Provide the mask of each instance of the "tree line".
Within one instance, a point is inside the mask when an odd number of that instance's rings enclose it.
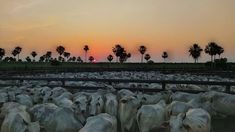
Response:
[[[88,51],[90,50],[88,45],[84,45],[83,49],[85,54],[84,55],[84,61],[79,55],[78,57],[72,56],[70,55],[72,54],[67,51],[66,51],[65,47],[61,45],[60,45],[56,47],[56,51],[58,54],[58,58],[53,58],[52,55],[52,51],[48,51],[44,54],[40,56],[38,62],[49,62],[53,61],[66,62],[78,62],[82,63],[85,62],[94,62],[95,58],[93,56],[89,56],[87,59]],[[107,61],[112,62],[114,58],[115,55],[116,58],[116,62],[124,63],[125,62],[130,58],[131,58],[131,53],[126,51],[126,49],[120,44],[116,44],[112,49],[112,51],[114,55],[110,54],[107,57]],[[0,49],[0,61],[9,62],[14,62],[19,61],[20,63],[23,59],[20,59],[20,54],[22,51],[22,47],[18,46],[12,50],[11,55],[13,56],[6,56],[6,54],[5,49],[1,48]],[[219,45],[215,42],[211,42],[207,44],[204,50],[205,53],[211,56],[211,62],[215,61],[217,54],[220,57],[224,52],[224,48]],[[195,63],[197,63],[200,57],[203,50],[199,45],[195,43],[190,47],[188,51],[190,56],[193,58]],[[151,55],[148,53],[146,53],[147,50],[146,46],[142,45],[140,46],[139,46],[138,50],[141,55],[140,63],[144,63],[144,59],[149,63],[153,63],[151,59]],[[32,51],[30,55],[24,59],[28,62],[36,62],[35,56],[39,56],[38,55],[36,51]],[[165,62],[169,55],[166,51],[164,51],[161,56],[164,60],[164,62]]]

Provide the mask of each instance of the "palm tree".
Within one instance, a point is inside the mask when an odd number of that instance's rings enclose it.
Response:
[[[143,57],[147,49],[145,46],[141,45],[138,50],[141,54],[141,63],[143,63]]]
[[[61,59],[61,55],[65,52],[65,48],[62,46],[58,46],[56,49],[56,50],[58,53]]]
[[[110,55],[108,55],[107,59],[111,64],[112,59],[113,61],[113,57],[110,53]]]
[[[209,42],[211,43],[208,43],[207,47],[206,45],[204,52],[205,50],[205,53],[210,55],[211,57],[211,62],[213,62],[213,57],[217,54],[217,50],[216,50],[218,45],[214,42]]]
[[[43,62],[45,60],[46,56],[47,55],[44,55],[39,58],[39,62]]]
[[[70,57],[70,53],[66,52],[63,53],[63,54],[66,59],[67,57],[67,62],[69,57]]]
[[[220,47],[222,46],[217,46],[217,53],[219,56],[219,60],[221,58],[221,54],[224,53],[224,48]]]
[[[76,61],[76,57],[74,56],[70,59],[74,62]]]
[[[29,56],[27,56],[26,59],[27,62],[31,62],[31,60]]]
[[[5,50],[1,48],[0,49],[0,60],[2,60],[2,59],[5,55]]]
[[[89,49],[88,45],[85,45],[83,49],[85,52],[85,62],[87,62],[87,53]]]
[[[189,50],[190,56],[192,56],[195,61],[195,63],[199,60],[197,59],[201,56],[201,52],[204,50],[197,44],[193,44],[193,46],[191,46]]]
[[[46,59],[46,62],[50,62],[48,61],[51,60],[52,52],[51,51],[47,51],[44,58]]]
[[[91,57],[90,55],[89,60],[91,63],[94,61],[94,57],[92,56]]]
[[[127,61],[127,59],[131,57],[131,53],[126,53],[126,51],[125,51],[120,55],[119,59],[120,63],[122,63],[126,61]]]
[[[14,54],[14,58],[17,54],[18,56],[18,62],[19,60],[19,54],[21,53],[22,49],[22,48],[18,46],[16,47],[15,48],[12,53],[14,52],[13,56]]]
[[[80,56],[78,57],[77,58],[77,62],[82,63],[83,63],[83,61]]]
[[[36,58],[37,54],[34,50],[31,54],[34,59],[32,60],[35,61],[35,56]]]
[[[16,50],[13,50],[11,54],[14,56],[15,59],[17,54],[18,54]]]
[[[115,47],[114,46],[112,50],[116,57],[116,62],[118,62],[118,59],[124,51],[124,49],[120,44],[116,44]]]
[[[162,55],[163,60],[164,58],[164,63],[167,57],[168,59],[168,54],[165,50]]]
[[[150,54],[145,54],[145,57],[144,57],[146,61],[147,63],[150,58],[151,58]]]

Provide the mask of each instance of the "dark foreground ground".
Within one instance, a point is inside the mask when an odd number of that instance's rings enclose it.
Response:
[[[0,62],[0,71],[1,75],[6,74],[16,73],[17,74],[33,74],[37,72],[44,73],[49,73],[70,72],[81,72],[92,71],[90,72],[97,71],[158,71],[166,73],[180,73],[178,72],[186,73],[186,72],[195,74],[214,75],[218,75],[228,77],[235,77],[235,63],[229,63],[221,65],[222,64],[216,64],[212,65],[207,63],[196,63],[198,64],[192,63],[154,63],[150,64],[144,63],[122,63],[124,64],[116,63],[83,63],[69,62],[65,62],[57,64],[54,64],[42,62],[29,62],[31,63],[25,62]]]

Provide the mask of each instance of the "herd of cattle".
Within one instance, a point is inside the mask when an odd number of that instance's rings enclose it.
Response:
[[[235,96],[233,95],[213,91],[197,94],[192,94],[180,92],[173,93],[169,91],[167,91],[156,93],[150,93],[132,92],[125,89],[118,91],[110,87],[105,90],[98,90],[94,92],[89,92],[85,91],[72,93],[61,87],[50,88],[48,87],[34,87],[34,88],[24,86],[20,87],[1,87],[0,94],[1,113],[0,114],[1,132],[168,132],[208,132],[212,131],[211,120],[212,116],[231,116],[235,115]]]

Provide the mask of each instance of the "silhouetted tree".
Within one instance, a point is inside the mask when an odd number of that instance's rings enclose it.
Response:
[[[53,59],[50,57],[52,56],[52,52],[51,51],[47,51],[44,57],[44,60],[45,58],[46,62],[48,62]]]
[[[67,57],[67,61],[70,56],[70,53],[66,52],[63,53],[63,54],[66,59]]]
[[[78,57],[77,58],[77,62],[82,63],[83,63],[83,61],[80,56]]]
[[[61,55],[65,52],[65,48],[62,46],[58,46],[56,49],[56,50],[58,53],[61,59]],[[59,58],[59,60],[60,60],[60,59]]]
[[[39,59],[39,62],[44,62],[44,61],[46,57],[44,54],[43,57],[42,55]]]
[[[211,62],[213,62],[213,58],[217,53],[217,46],[218,46],[215,42],[212,42],[208,43],[208,44],[205,48],[205,53],[210,55],[211,57]]]
[[[143,63],[143,58],[145,53],[147,49],[145,46],[141,45],[138,50],[141,54],[141,63]]]
[[[91,57],[90,55],[89,60],[91,63],[94,61],[94,57],[92,56]]]
[[[18,62],[19,60],[19,56],[22,50],[22,48],[18,46],[16,47],[15,48],[12,52],[12,54],[15,58],[16,55],[18,55]]]
[[[34,50],[31,54],[33,58],[33,61],[35,61],[35,56],[36,58],[37,54]]]
[[[31,60],[29,56],[27,56],[26,59],[27,62],[31,62]]]
[[[74,56],[72,57],[71,58],[70,56],[69,61],[74,62],[76,61],[76,57]]]
[[[113,59],[113,56],[111,54],[109,55],[108,55],[107,59],[110,63]]]
[[[112,50],[116,57],[116,62],[118,62],[118,58],[122,55],[120,54],[123,54],[125,50],[124,49],[120,44],[116,44],[115,47],[114,46]],[[120,60],[120,59],[119,58],[119,60]]]
[[[14,56],[15,59],[17,55],[18,54],[16,50],[13,50],[11,54]]]
[[[5,50],[1,48],[0,49],[0,60],[2,60],[2,59],[5,55]]]
[[[219,59],[222,58],[220,57],[223,52],[224,54],[224,49],[220,46],[218,45],[216,48],[217,54],[219,55]]]
[[[127,56],[127,58],[130,58],[131,57],[131,53],[128,53]]]
[[[131,57],[131,54],[130,53],[126,53],[125,49],[124,52],[120,55],[119,59],[120,63],[122,63],[126,61],[127,61],[127,59]]]
[[[204,50],[197,44],[193,44],[195,45],[191,46],[189,50],[190,56],[192,56],[195,61],[195,63],[199,60],[197,59],[201,56],[201,52]]]
[[[145,54],[145,57],[144,57],[146,61],[147,63],[148,61],[148,60],[152,57],[148,54]]]
[[[60,62],[64,62],[66,60],[61,56],[60,55],[58,59]]]
[[[164,63],[167,57],[168,59],[168,54],[165,50],[162,55],[163,60],[164,58]]]
[[[85,45],[83,49],[85,52],[85,62],[87,62],[87,53],[89,49],[88,45]]]

